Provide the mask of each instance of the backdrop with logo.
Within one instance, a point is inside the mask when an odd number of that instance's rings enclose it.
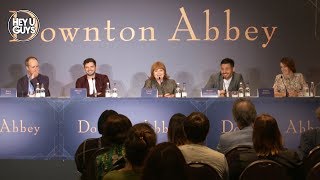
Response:
[[[215,149],[218,143],[220,134],[238,130],[233,120],[231,110],[234,99],[219,98],[215,99],[199,98],[174,99],[132,98],[110,99],[101,98],[71,99],[43,98],[44,99],[21,98],[0,98],[0,115],[2,120],[0,123],[0,141],[2,145],[0,149],[0,159],[72,159],[77,148],[84,139],[96,137],[100,137],[97,131],[97,121],[101,113],[106,109],[113,109],[120,113],[129,117],[133,124],[141,122],[149,122],[154,128],[158,138],[158,142],[167,141],[167,135],[169,119],[174,114],[179,112],[188,115],[192,112],[197,111],[202,112],[207,115],[210,121],[210,128],[206,143],[209,147]],[[286,147],[293,149],[297,149],[299,142],[300,134],[306,130],[320,126],[319,121],[316,120],[314,111],[320,104],[320,98],[291,98],[287,99],[279,98],[252,98],[259,114],[265,112],[274,116],[277,120],[279,127],[284,138]]]
[[[287,56],[294,57],[298,72],[302,72],[308,81],[320,82],[320,73],[320,53],[319,10],[316,14],[316,7],[313,0],[298,0],[294,1],[286,0],[264,0],[260,1],[250,0],[226,0],[222,1],[214,0],[137,0],[133,2],[129,0],[95,0],[91,1],[79,0],[58,0],[50,2],[35,0],[27,0],[23,1],[13,0],[0,5],[0,50],[2,54],[0,70],[0,87],[15,87],[18,79],[25,74],[24,60],[29,56],[36,56],[40,62],[40,71],[50,77],[50,90],[53,97],[68,96],[70,87],[74,87],[76,79],[84,74],[82,64],[83,60],[89,57],[96,59],[98,64],[98,72],[108,75],[112,83],[116,83],[121,97],[136,97],[140,95],[140,90],[150,73],[150,68],[153,62],[160,60],[166,64],[169,75],[178,82],[186,82],[190,97],[198,97],[202,88],[212,73],[219,71],[219,62],[226,57],[234,58],[236,71],[241,72],[246,82],[250,83],[253,90],[259,87],[272,87],[275,75],[280,73],[279,62],[280,58]]]

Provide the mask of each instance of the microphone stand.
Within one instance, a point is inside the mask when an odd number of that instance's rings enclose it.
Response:
[[[284,79],[282,75],[281,74],[281,79],[283,84],[285,88],[286,97],[290,96],[289,95],[289,94],[287,90],[286,86],[283,80]]]

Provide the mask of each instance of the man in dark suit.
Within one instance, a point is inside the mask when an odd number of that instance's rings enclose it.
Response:
[[[301,159],[303,159],[307,157],[310,151],[318,145],[320,145],[320,127],[318,127],[306,131],[301,134],[300,143],[300,144],[298,148],[298,152]],[[319,121],[320,121],[320,107],[318,107],[315,112],[316,112],[316,116]]]
[[[219,143],[217,147],[218,151],[224,154],[231,149],[236,146],[241,145],[248,145],[252,146],[253,145],[252,140],[252,134],[253,130],[252,125],[257,115],[257,113],[254,104],[248,99],[243,98],[239,98],[234,102],[232,110],[233,116],[239,130],[238,131],[230,132],[221,135]]]
[[[39,73],[39,64],[37,58],[35,57],[30,56],[25,60],[25,64],[27,72],[27,74],[18,80],[17,85],[17,96],[20,97],[34,96],[37,84],[38,82],[40,87],[41,87],[42,83],[45,89],[45,95],[46,97],[50,96],[49,85],[49,78],[46,76]]]
[[[92,58],[88,58],[83,62],[84,70],[86,73],[87,74],[77,79],[76,84],[76,88],[86,88],[87,90],[87,96],[90,97],[103,97],[105,96],[105,92],[107,87],[107,83],[110,83],[108,76],[106,75],[96,73],[96,61]]]
[[[244,80],[241,74],[234,72],[234,62],[231,58],[226,58],[221,61],[220,66],[220,72],[215,74],[212,74],[205,87],[206,88],[217,88],[219,91],[219,95],[221,96],[225,96],[227,95],[227,91],[238,91],[238,90],[240,86],[240,82],[242,82],[244,86]]]

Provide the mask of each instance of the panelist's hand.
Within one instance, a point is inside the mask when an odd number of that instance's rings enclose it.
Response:
[[[174,94],[167,93],[163,96],[165,97],[169,97],[167,98],[174,97],[176,96]]]
[[[288,94],[289,92],[289,97],[296,97],[300,94],[296,91],[289,91]]]
[[[220,97],[226,97],[226,91],[224,90],[219,90],[218,92]]]
[[[39,73],[39,71],[37,69],[33,74],[32,73],[30,78],[33,79],[38,77]]]

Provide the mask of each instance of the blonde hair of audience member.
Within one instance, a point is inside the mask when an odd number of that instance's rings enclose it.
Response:
[[[254,123],[253,130],[253,145],[256,152],[258,156],[262,157],[278,155],[280,151],[284,150],[283,144],[283,140],[276,120],[271,116],[267,114],[260,114],[256,119]]]

